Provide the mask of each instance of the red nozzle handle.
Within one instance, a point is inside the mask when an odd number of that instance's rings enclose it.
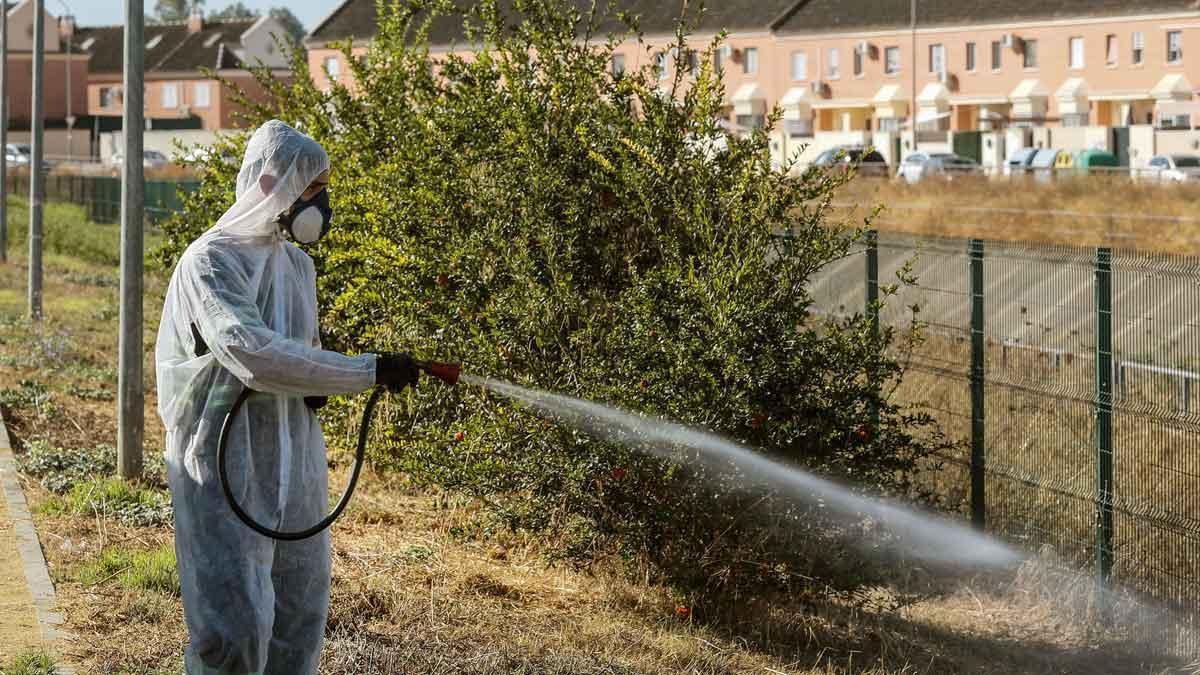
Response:
[[[437,378],[450,385],[455,385],[458,381],[461,370],[461,364],[453,363],[431,362],[417,362],[418,367],[429,375]]]

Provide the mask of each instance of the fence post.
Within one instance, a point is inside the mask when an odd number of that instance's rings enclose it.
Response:
[[[968,246],[970,273],[971,323],[971,367],[970,371],[972,422],[971,427],[971,450],[970,467],[972,524],[981,531],[985,526],[985,470],[986,466],[985,447],[985,418],[984,395],[985,359],[984,328],[984,242],[978,239],[970,239]]]
[[[878,342],[880,330],[879,305],[878,234],[877,230],[869,230],[866,234],[866,292],[865,309],[873,341]],[[873,404],[870,410],[872,433],[876,433],[880,425],[879,408]]]
[[[1113,561],[1113,455],[1112,432],[1113,392],[1112,299],[1112,253],[1110,248],[1098,248],[1096,252],[1095,271],[1096,350],[1096,390],[1095,395],[1096,417],[1097,489],[1097,586],[1099,598],[1103,598],[1112,571]]]

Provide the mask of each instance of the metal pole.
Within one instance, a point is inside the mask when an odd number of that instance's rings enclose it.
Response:
[[[866,236],[866,298],[865,309],[873,342],[878,344],[880,332],[879,299],[878,231],[874,230],[869,230]],[[879,409],[873,404],[870,411],[872,428],[872,434],[876,433],[880,426]]]
[[[142,470],[144,419],[143,365],[143,246],[144,202],[143,147],[144,116],[143,103],[144,18],[142,0],[125,0],[123,137],[125,144],[123,162],[121,220],[121,252],[118,421],[118,470],[123,478],[139,477]]]
[[[29,229],[28,235],[29,245],[28,308],[30,318],[36,321],[42,319],[42,284],[43,278],[42,259],[44,179],[43,170],[43,145],[44,43],[44,0],[34,0],[33,53],[32,74],[30,188]]]
[[[1095,274],[1096,347],[1096,390],[1095,395],[1096,417],[1097,489],[1097,588],[1102,608],[1113,565],[1113,442],[1112,416],[1113,412],[1112,286],[1111,248],[1100,248],[1096,251]]]
[[[8,55],[7,34],[7,11],[0,10],[0,263],[7,262],[7,156],[8,96],[7,62]]]
[[[916,83],[918,63],[916,27],[917,29],[917,0],[910,0],[910,26],[912,57],[911,72],[911,95],[909,115],[911,123],[910,127],[912,135],[912,151],[916,153],[918,146],[916,112],[917,83]]]
[[[972,414],[970,476],[971,480],[971,508],[973,525],[981,530],[985,528],[985,470],[986,466],[985,447],[985,434],[984,379],[985,375],[984,328],[984,246],[983,240],[971,239],[968,246],[970,273],[971,319],[971,402]]]

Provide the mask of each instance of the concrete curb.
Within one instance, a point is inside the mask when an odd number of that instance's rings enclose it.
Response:
[[[62,658],[57,647],[68,642],[71,636],[62,627],[65,618],[56,609],[55,591],[27,503],[18,478],[15,460],[2,415],[0,415],[0,483],[14,527],[18,551],[22,561],[25,576],[33,601],[43,644]],[[59,662],[56,669],[56,675],[75,675],[75,670]]]

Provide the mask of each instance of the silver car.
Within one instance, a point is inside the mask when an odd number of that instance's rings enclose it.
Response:
[[[901,165],[897,175],[909,183],[916,183],[924,179],[933,177],[949,180],[962,176],[977,175],[983,173],[980,165],[973,159],[952,153],[929,153],[917,152],[907,156]]]

